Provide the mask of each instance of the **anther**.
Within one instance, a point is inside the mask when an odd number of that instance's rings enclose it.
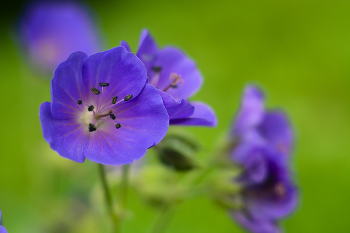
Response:
[[[115,120],[116,118],[116,116],[112,113],[111,112],[110,116],[112,120]]]
[[[88,111],[93,111],[94,110],[94,106],[92,105],[91,104],[88,108]]]
[[[278,197],[284,197],[286,193],[286,189],[285,185],[281,182],[279,182],[275,185],[274,190],[275,192]]]
[[[115,104],[116,102],[118,97],[116,96],[115,95],[112,99],[112,104]]]
[[[124,97],[124,101],[128,101],[132,99],[133,95],[128,95]]]
[[[80,99],[76,102],[80,105],[82,104],[82,100]]]
[[[90,123],[89,126],[89,132],[97,131],[95,130],[97,129],[96,126],[94,124]]]
[[[100,91],[94,87],[92,87],[91,90],[94,94],[99,95],[100,93]]]
[[[109,85],[109,83],[101,83],[103,82],[99,83],[99,86],[104,87],[108,87]]]
[[[156,72],[160,72],[162,69],[163,68],[158,66],[154,66],[153,65],[152,70]]]
[[[115,126],[117,130],[118,129],[121,128],[121,124],[119,123],[118,122]]]

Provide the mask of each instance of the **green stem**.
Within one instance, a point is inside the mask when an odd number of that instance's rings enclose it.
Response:
[[[127,205],[127,201],[128,185],[129,172],[130,168],[130,164],[127,164],[122,166],[122,170],[121,187],[121,199],[120,197],[121,207],[122,211],[124,211]]]
[[[105,200],[108,212],[114,224],[115,229],[112,231],[115,233],[119,233],[120,231],[119,225],[120,225],[118,217],[115,214],[113,210],[113,205],[111,196],[110,191],[108,186],[106,177],[104,169],[104,167],[102,164],[98,164],[99,174],[100,179],[102,184],[105,197]]]
[[[164,233],[166,228],[169,223],[171,218],[174,211],[174,204],[172,203],[166,203],[161,210],[159,217],[150,233]]]

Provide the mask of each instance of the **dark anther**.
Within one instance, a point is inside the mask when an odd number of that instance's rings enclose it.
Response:
[[[99,86],[104,87],[108,87],[109,85],[109,83],[99,83]]]
[[[171,87],[174,88],[178,88],[178,85],[172,84]]]
[[[93,111],[94,110],[94,106],[92,105],[91,104],[88,108],[88,111]]]
[[[82,104],[82,100],[80,99],[76,102],[80,105]]]
[[[118,97],[116,96],[112,98],[112,104],[115,104],[117,100]]]
[[[94,94],[99,95],[100,93],[100,91],[94,87],[92,87],[91,90]]]
[[[95,130],[97,129],[96,126],[94,124],[90,123],[89,126],[89,132],[97,131]]]
[[[111,112],[110,116],[112,120],[115,120],[116,118],[116,116],[112,113]]]
[[[160,72],[162,69],[162,68],[158,66],[154,66],[153,68],[152,66],[152,70],[156,72]]]
[[[119,123],[118,122],[115,126],[117,130],[118,129],[121,128],[121,124]]]
[[[132,95],[128,95],[124,97],[124,101],[128,101],[134,96]]]

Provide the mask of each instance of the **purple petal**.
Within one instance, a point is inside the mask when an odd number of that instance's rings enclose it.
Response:
[[[138,49],[136,54],[139,59],[143,62],[145,66],[147,71],[148,77],[151,77],[153,72],[152,70],[153,64],[158,55],[158,48],[156,43],[152,37],[149,33],[148,30],[143,30],[140,37]]]
[[[83,155],[83,151],[87,143],[88,138],[86,135],[86,129],[79,123],[73,119],[59,119],[54,117],[51,111],[51,104],[48,102],[44,102],[40,107],[39,115],[45,140],[49,143],[52,149],[56,151],[62,156],[77,162],[84,162],[85,158]]]
[[[258,130],[265,139],[271,144],[273,148],[275,148],[283,154],[287,155],[290,154],[293,142],[293,133],[291,127],[285,114],[281,111],[272,111],[266,113],[261,124],[259,125]]]
[[[121,41],[120,46],[124,47],[128,52],[132,52],[130,47],[128,43],[125,41]]]
[[[280,233],[281,231],[274,221],[263,219],[257,219],[250,216],[249,217],[244,214],[240,212],[237,211],[232,213],[234,217],[240,224],[251,232],[254,233]]]
[[[135,99],[145,85],[147,78],[146,71],[143,64],[135,55],[129,52],[123,47],[117,47],[110,50],[92,55],[86,59],[83,65],[83,73],[84,83],[86,90],[90,95],[90,100],[98,97],[90,91],[90,88],[94,87],[102,91],[102,87],[99,87],[99,83],[109,83],[108,87],[103,88],[103,93],[101,93],[102,102],[105,103],[110,102],[114,96],[118,96],[119,98],[123,98],[128,95],[132,95]]]
[[[207,126],[212,127],[216,126],[217,122],[217,120],[214,111],[207,105],[201,102],[193,102],[189,103],[194,107],[194,111],[193,114],[188,117],[176,118],[171,118],[170,120],[170,124],[181,125],[186,125],[203,126]]]
[[[5,228],[4,226],[0,226],[0,233],[8,233],[8,232]]]
[[[245,185],[251,185],[263,182],[266,178],[268,173],[268,165],[266,160],[259,150],[254,150],[249,153],[250,156],[246,158],[244,162],[240,161],[241,163],[244,167],[244,171],[240,179],[241,182],[245,182]]]
[[[171,83],[170,78],[171,73],[175,73],[181,76],[183,83],[180,82],[177,88],[171,88],[166,92],[169,94],[176,100],[186,99],[190,97],[198,91],[202,84],[202,77],[194,61],[189,58],[180,50],[176,48],[172,47],[166,47],[160,51],[153,65],[154,66],[162,68],[157,86],[161,91]]]
[[[246,130],[250,128],[256,127],[262,120],[264,116],[264,98],[262,92],[257,88],[253,86],[249,86],[245,88],[245,89],[241,105],[241,109],[236,119],[235,128],[235,134],[240,134],[242,133]]]
[[[180,101],[176,101],[173,97],[166,93],[162,91],[159,91],[160,94],[163,100],[164,105],[167,110],[169,117],[170,120],[178,118],[184,118],[188,117],[192,115],[194,111],[194,106],[191,105],[187,100],[183,99]]]
[[[147,83],[141,93],[135,98],[118,106],[114,112],[117,119],[113,121],[109,120],[91,136],[91,142],[86,148],[84,155],[90,160],[100,163],[112,165],[118,165],[130,163],[134,160],[140,158],[145,154],[147,149],[158,143],[165,135],[167,131],[169,118],[161,98],[157,89]],[[121,128],[115,129],[115,123],[121,123]]]
[[[82,88],[83,84],[82,73],[82,67],[83,63],[87,57],[86,53],[80,52],[75,52],[70,55],[67,60],[61,63],[55,71],[54,76],[51,82],[51,89],[52,115],[56,118],[65,119],[69,119],[80,110],[84,106],[76,104],[79,99],[85,99],[86,94],[84,89]]]

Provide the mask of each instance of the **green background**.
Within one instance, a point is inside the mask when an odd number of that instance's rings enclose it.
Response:
[[[300,191],[299,208],[282,224],[287,232],[348,232],[350,228],[349,214],[350,204],[349,192],[350,188],[350,110],[349,106],[350,94],[350,1],[303,0],[289,1],[250,1],[244,0],[222,1],[178,1],[173,2],[161,1],[91,1],[87,3],[94,12],[106,49],[119,45],[120,40],[127,40],[135,51],[141,29],[148,28],[160,45],[177,45],[195,60],[204,77],[204,87],[191,99],[204,101],[213,107],[220,122],[215,129],[187,127],[183,129],[197,136],[206,151],[211,149],[215,141],[227,132],[233,116],[238,109],[243,88],[249,83],[259,84],[266,93],[268,106],[283,108],[289,115],[295,130],[296,141],[293,159],[295,175]],[[10,233],[21,232],[31,233],[64,232],[108,232],[105,221],[109,221],[101,202],[100,185],[97,181],[96,165],[88,161],[81,165],[62,158],[50,150],[42,135],[38,114],[39,106],[42,102],[50,100],[50,80],[39,75],[26,64],[17,43],[13,26],[23,2],[20,4],[12,4],[6,14],[2,15],[0,35],[1,106],[0,161],[0,205],[3,215],[3,222]],[[180,205],[176,211],[167,232],[242,232],[226,212],[204,198],[198,198]],[[147,206],[131,189],[129,201],[130,214],[125,226],[125,232],[146,232],[157,213],[157,209]]]

